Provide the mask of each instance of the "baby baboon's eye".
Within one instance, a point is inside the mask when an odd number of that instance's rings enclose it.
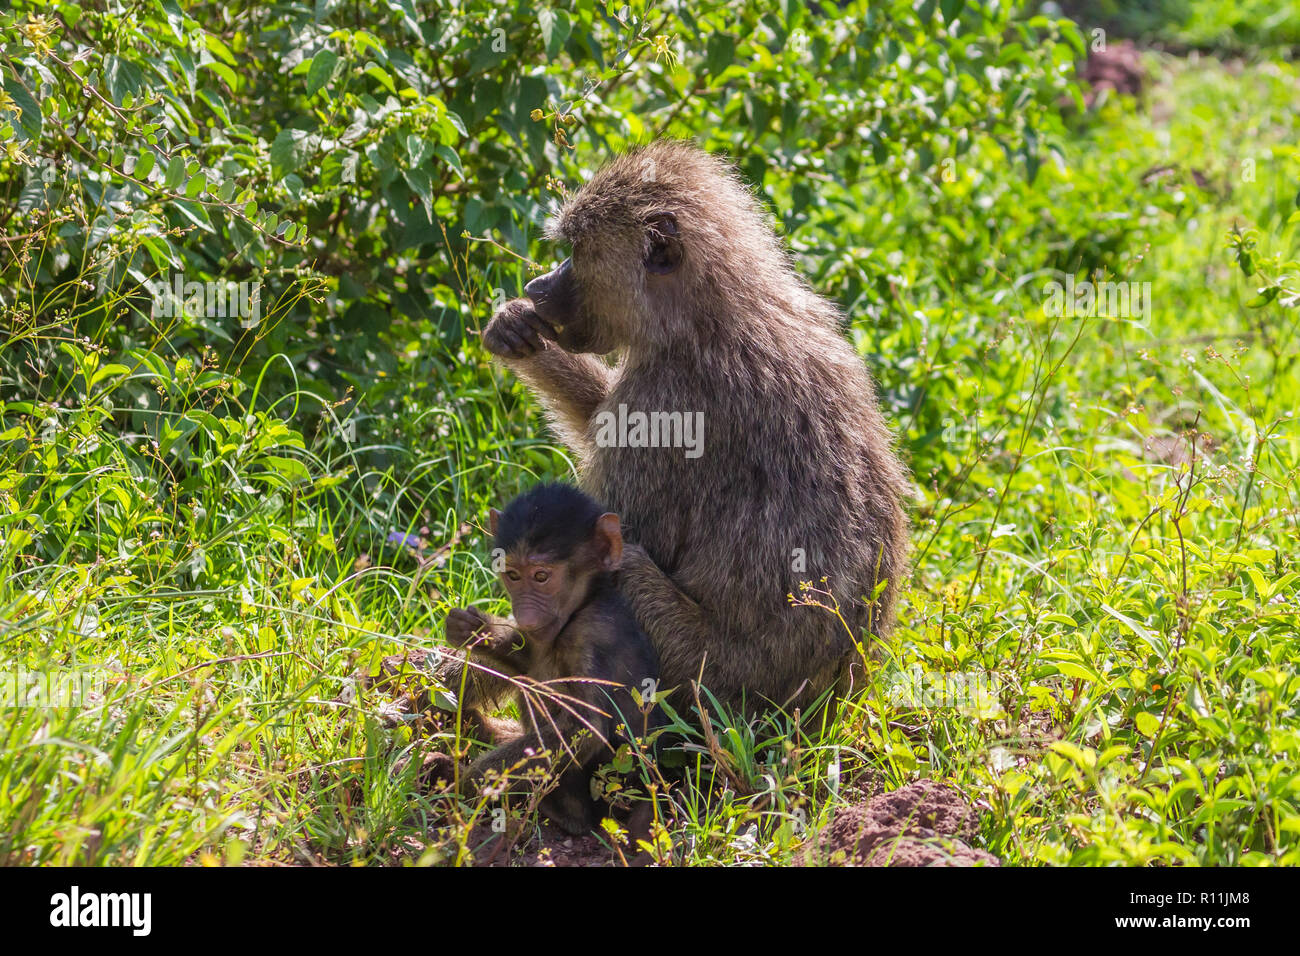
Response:
[[[533,576],[535,581],[539,583],[544,583],[549,579],[550,575],[549,571],[542,569],[535,572]]]

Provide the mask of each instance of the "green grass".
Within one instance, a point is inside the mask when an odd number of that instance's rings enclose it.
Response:
[[[915,475],[914,568],[893,636],[871,657],[869,687],[814,727],[780,715],[750,726],[718,717],[713,741],[693,737],[688,782],[676,788],[678,863],[788,863],[803,834],[864,790],[931,776],[955,784],[984,810],[986,847],[1014,864],[1300,863],[1298,474],[1295,226],[1297,72],[1287,65],[1151,62],[1159,75],[1145,114],[1118,103],[1079,125],[1031,186],[996,156],[972,156],[952,183],[908,187],[946,190],[946,219],[909,220],[905,191],[873,208],[830,206],[837,234],[812,221],[790,237],[816,283],[855,303],[852,335],[877,375]],[[0,741],[0,862],[96,864],[448,862],[467,836],[430,827],[441,808],[393,766],[411,745],[409,731],[385,726],[383,693],[344,694],[347,677],[384,655],[437,647],[446,609],[467,603],[505,611],[486,562],[485,511],[536,479],[572,474],[523,389],[493,370],[472,336],[453,351],[399,322],[383,342],[381,385],[361,392],[352,432],[333,417],[347,391],[258,394],[259,371],[171,349],[166,329],[126,350],[106,333],[81,340],[60,324],[34,325],[6,315],[5,376],[29,397],[3,403],[0,463],[0,665],[4,672],[89,677],[95,690],[80,706],[6,706]],[[1051,318],[1041,308],[1045,268],[1089,269],[1104,262],[1112,279],[1152,282],[1149,317]],[[1256,229],[1258,274],[1244,276],[1224,238],[1235,225]],[[82,370],[51,394],[38,363]],[[466,281],[469,299],[507,282],[488,276]],[[419,549],[387,544],[391,531],[419,536]],[[1248,305],[1269,284],[1284,290],[1262,309]]]
[[[1151,0],[1142,4],[1121,0],[1082,0],[1082,2],[1061,4],[1074,11],[1080,22],[1091,26],[1098,23],[1113,26],[1122,36],[1136,36],[1182,47],[1212,47],[1218,49],[1251,49],[1293,46],[1300,38],[1300,13],[1289,0]]]

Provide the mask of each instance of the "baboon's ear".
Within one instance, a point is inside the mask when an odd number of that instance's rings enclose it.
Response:
[[[501,512],[494,508],[489,509],[489,527],[491,533],[494,537],[497,533]]]
[[[617,570],[621,565],[623,542],[619,517],[612,513],[604,513],[597,519],[594,535],[597,545],[601,553],[601,561],[603,569],[609,571]]]
[[[670,212],[660,212],[652,215],[647,222],[648,250],[645,261],[646,270],[654,274],[664,275],[674,272],[681,263],[683,252],[675,215]]]

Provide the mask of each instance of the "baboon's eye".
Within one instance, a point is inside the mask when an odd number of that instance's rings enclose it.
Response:
[[[539,583],[544,583],[550,578],[550,572],[545,570],[537,570],[533,576],[535,581]]]
[[[512,582],[518,582],[521,578],[520,574],[515,569],[509,569],[505,572],[505,576]]]
[[[645,260],[646,269],[653,274],[665,275],[673,272],[680,264],[683,252],[675,217],[672,213],[665,212],[652,215],[647,223],[648,250]]]

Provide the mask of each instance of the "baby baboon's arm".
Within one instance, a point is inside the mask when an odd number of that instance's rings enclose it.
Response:
[[[472,608],[457,608],[449,612],[446,624],[446,641],[451,647],[466,648],[467,659],[451,659],[440,669],[439,678],[448,689],[458,691],[464,682],[462,709],[467,716],[483,725],[492,739],[500,739],[504,734],[493,732],[488,719],[481,711],[486,707],[500,706],[517,694],[517,686],[510,680],[528,671],[528,663],[518,631],[507,621]]]
[[[523,640],[517,629],[506,619],[484,613],[474,608],[463,608],[450,611],[447,622],[447,641],[456,646],[470,646],[474,654],[501,666],[512,676],[525,672],[530,664],[523,648]]]
[[[547,723],[545,717],[539,715],[539,724],[547,724],[540,732],[529,730],[475,760],[471,767],[469,779],[477,783],[488,770],[510,771],[511,775],[523,775],[528,769],[553,768],[562,769],[575,759],[578,766],[585,765],[602,750],[608,748],[606,741],[589,732],[577,721],[559,720],[554,728]]]

